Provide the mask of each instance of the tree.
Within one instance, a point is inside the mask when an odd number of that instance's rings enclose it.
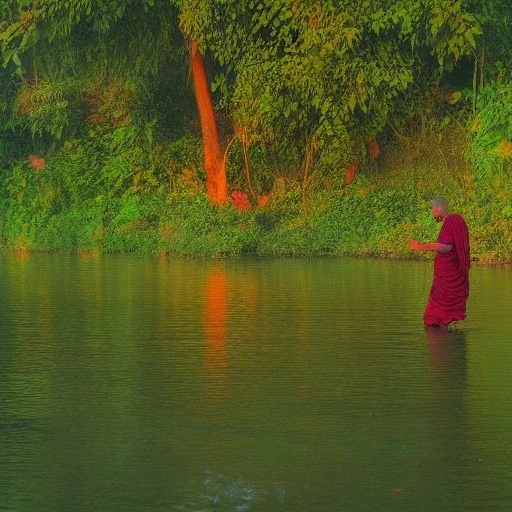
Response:
[[[464,11],[460,0],[363,0],[359,2],[348,0],[117,0],[105,4],[91,0],[12,2],[9,18],[1,29],[3,63],[17,66],[28,97],[35,98],[45,85],[60,102],[51,102],[62,111],[47,113],[46,121],[32,126],[50,126],[53,135],[62,136],[63,127],[80,124],[80,113],[70,117],[70,107],[82,95],[83,75],[99,73],[136,79],[147,84],[152,77],[162,75],[171,55],[184,60],[188,50],[202,131],[208,194],[213,201],[221,203],[227,199],[226,160],[221,149],[205,61],[217,66],[217,75],[213,81],[217,102],[225,108],[233,122],[233,133],[242,140],[245,157],[247,146],[257,141],[280,147],[279,152],[294,155],[304,190],[310,182],[312,169],[343,168],[365,158],[367,144],[383,131],[389,119],[411,100],[410,91],[416,89],[420,94],[447,69],[474,49],[481,30],[474,16]]]
[[[214,109],[211,96],[210,87],[205,68],[203,57],[195,40],[191,40],[190,45],[190,53],[191,65],[194,81],[195,92],[201,124],[205,163],[205,169],[207,177],[207,191],[211,200],[217,203],[224,203],[227,199],[227,192],[226,165],[225,161],[222,157]]]
[[[493,82],[501,79],[504,74],[507,79],[512,79],[512,68],[510,64],[512,57],[512,0],[491,0],[484,2],[473,0],[464,0],[464,6],[478,21],[482,28],[482,36],[478,41],[472,55],[473,59],[472,87],[473,97],[473,113],[475,113],[479,94],[488,82]]]
[[[305,184],[308,171],[314,161],[327,166],[345,166],[358,157],[363,158],[368,142],[383,130],[388,120],[407,98],[406,93],[414,87],[423,90],[462,57],[474,50],[476,37],[482,33],[473,15],[462,10],[461,3],[449,0],[411,1],[389,0],[352,2],[348,0],[336,1],[253,0],[242,2],[213,2],[211,19],[215,21],[214,28],[209,30],[208,47],[218,62],[224,66],[224,72],[214,80],[218,90],[224,93],[224,101],[229,107],[233,119],[249,127],[261,137],[279,136],[283,145],[300,144]]]
[[[61,137],[65,127],[70,124],[70,105],[78,102],[67,101],[66,95],[75,96],[82,91],[88,76],[91,83],[99,73],[147,83],[158,73],[165,73],[165,66],[185,56],[186,41],[188,45],[203,136],[208,193],[212,201],[223,203],[227,199],[225,170],[219,144],[209,86],[203,59],[196,42],[186,34],[185,40],[178,30],[179,7],[168,0],[115,0],[106,5],[88,0],[63,3],[56,0],[39,0],[32,9],[28,4],[19,8],[17,18],[5,27],[2,33],[4,64],[14,63],[25,82],[25,104],[29,97],[33,104],[24,110],[34,132],[51,127],[51,135]],[[44,99],[63,98],[61,112],[44,110],[46,117],[37,119],[37,93],[41,91],[40,79],[46,87]],[[182,11],[183,20],[187,18],[187,11]],[[80,77],[77,82],[69,77]]]

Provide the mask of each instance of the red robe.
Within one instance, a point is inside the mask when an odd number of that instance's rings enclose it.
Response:
[[[437,242],[452,245],[452,249],[446,253],[436,253],[434,261],[434,278],[424,315],[424,324],[429,325],[446,325],[451,322],[463,320],[466,316],[466,300],[469,294],[469,279],[470,259],[469,236],[466,223],[460,215],[450,214],[443,220],[443,226],[439,234]]]

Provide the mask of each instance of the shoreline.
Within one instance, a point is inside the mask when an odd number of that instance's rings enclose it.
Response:
[[[176,253],[163,250],[154,252],[136,251],[102,251],[98,249],[86,250],[24,250],[0,249],[0,255],[22,258],[45,255],[60,256],[74,256],[80,258],[100,258],[106,256],[138,256],[162,259],[205,260],[217,261],[221,260],[230,261],[249,259],[259,259],[263,260],[278,259],[300,259],[304,260],[311,259],[348,259],[405,262],[429,263],[433,261],[433,255],[426,255],[422,257],[406,257],[402,255],[377,255],[330,253],[312,253],[240,254],[235,255],[231,254],[222,255],[214,254],[196,254]],[[502,267],[512,265],[512,258],[506,258],[493,261],[489,255],[472,256],[471,267]]]

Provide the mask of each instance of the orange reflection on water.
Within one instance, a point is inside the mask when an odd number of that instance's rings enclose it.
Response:
[[[227,298],[227,278],[225,269],[217,266],[211,271],[206,280],[205,292],[204,327],[206,355],[205,367],[217,383],[225,382],[226,372],[228,360],[226,346]]]
[[[27,250],[22,248],[22,249],[17,250],[12,253],[16,258],[21,259],[28,259],[30,256],[30,252]]]

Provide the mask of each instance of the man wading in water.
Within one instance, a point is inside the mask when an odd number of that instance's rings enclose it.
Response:
[[[462,216],[449,212],[448,203],[444,198],[440,197],[432,200],[432,213],[437,222],[443,222],[437,241],[433,243],[421,244],[416,240],[410,239],[410,249],[417,251],[436,251],[434,262],[434,278],[429,297],[424,314],[424,323],[428,326],[446,326],[452,322],[463,320],[466,316],[466,301],[469,294],[469,283],[470,253],[468,229],[465,221]]]

